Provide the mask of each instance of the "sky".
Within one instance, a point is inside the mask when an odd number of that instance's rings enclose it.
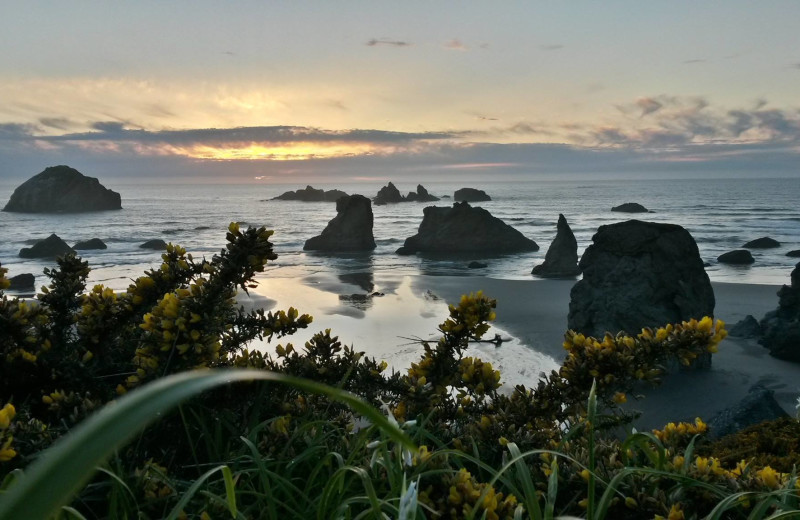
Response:
[[[58,2],[0,0],[0,180],[26,178],[53,164],[67,164],[93,176],[152,181],[297,183],[397,179],[416,180],[567,178],[577,176],[800,176],[800,1],[571,1],[567,2],[377,1],[194,1]]]

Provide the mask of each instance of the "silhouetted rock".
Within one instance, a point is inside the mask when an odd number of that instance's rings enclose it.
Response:
[[[747,315],[746,317],[729,328],[729,336],[744,338],[758,338],[761,334],[761,327],[758,321],[751,315]]]
[[[404,199],[397,188],[392,184],[394,183],[389,182],[388,185],[380,189],[376,197],[373,199],[376,205],[381,205],[389,203],[396,203],[403,202]]]
[[[573,286],[569,308],[568,327],[584,334],[602,338],[606,331],[615,334],[621,330],[633,334],[647,326],[652,327],[713,315],[715,298],[695,241],[688,231],[677,225],[630,220],[623,222],[601,226],[593,237],[593,243],[586,249],[579,263],[584,278]]]
[[[414,192],[409,192],[408,196],[405,199],[405,201],[410,202],[434,202],[439,200],[439,198],[435,196],[429,194],[427,190],[421,185],[418,185],[416,193]]]
[[[83,241],[76,243],[73,247],[73,249],[78,250],[92,250],[107,249],[107,245],[99,238],[93,238],[87,241]]]
[[[769,237],[762,237],[751,241],[749,241],[741,247],[755,249],[769,248],[773,248],[780,247],[781,243]]]
[[[475,261],[473,261],[469,263],[467,267],[471,269],[475,269],[486,268],[488,267],[488,264],[481,262]]]
[[[800,250],[794,250],[787,252],[786,255],[788,257],[800,257]]]
[[[527,238],[518,231],[492,215],[483,208],[472,207],[466,202],[454,203],[453,208],[429,206],[424,209],[424,215],[417,234],[406,239],[403,247],[398,250],[398,254],[412,254],[419,251],[424,252],[451,253],[474,252],[497,254],[530,251],[536,251],[540,248],[534,241]]]
[[[9,289],[14,290],[18,290],[35,289],[35,276],[30,273],[23,273],[9,278],[10,285]]]
[[[617,212],[632,213],[646,213],[650,211],[640,204],[638,203],[627,202],[629,203],[624,203],[618,206],[612,207],[611,211]]]
[[[491,197],[482,190],[471,188],[462,188],[454,192],[454,200],[457,202],[475,202],[492,201]]]
[[[52,213],[87,212],[93,211],[116,210],[121,209],[121,199],[119,194],[102,186],[96,178],[85,176],[75,169],[62,165],[47,168],[42,172],[31,178],[15,189],[4,209],[9,212]]]
[[[167,244],[164,240],[160,239],[152,239],[140,244],[139,248],[145,249],[158,250],[166,250]]]
[[[309,185],[305,189],[301,189],[294,191],[288,191],[272,199],[273,200],[294,200],[306,202],[334,202],[340,198],[348,195],[344,192],[336,189],[327,191],[320,189],[315,189]]]
[[[373,216],[370,200],[362,195],[352,195],[338,199],[336,203],[337,215],[328,224],[321,234],[306,241],[303,250],[344,251],[351,251],[372,250],[376,248],[373,233]]]
[[[24,248],[20,250],[19,257],[26,258],[55,258],[70,253],[74,253],[74,250],[65,242],[55,234],[52,234],[46,239],[39,241],[30,248]]]
[[[543,277],[571,277],[576,276],[581,273],[578,267],[577,243],[576,239],[563,214],[559,214],[559,218],[557,224],[557,233],[555,238],[548,249],[543,263],[534,267],[531,273]]]
[[[789,416],[774,398],[774,392],[760,385],[756,385],[751,388],[746,396],[737,404],[718,413],[708,423],[708,435],[710,439],[717,439],[736,432],[753,425]]]
[[[724,253],[717,258],[717,262],[737,265],[745,265],[754,263],[755,261],[751,253],[747,250],[741,249],[743,250],[736,250]]]
[[[791,274],[791,286],[784,285],[778,292],[779,305],[776,310],[768,312],[761,321],[762,336],[759,343],[769,350],[771,355],[777,358],[790,361],[800,362],[800,263],[798,263]]]

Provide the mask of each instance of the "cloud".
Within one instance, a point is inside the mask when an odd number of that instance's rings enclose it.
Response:
[[[79,127],[79,124],[66,118],[40,118],[38,121],[42,126],[59,130],[63,131]]]
[[[641,108],[641,117],[654,113],[661,109],[664,105],[662,103],[652,98],[638,98],[635,103],[637,107]]]
[[[396,40],[392,40],[387,38],[382,38],[378,39],[374,38],[367,41],[365,45],[372,47],[377,46],[382,46],[405,47],[410,46],[413,44],[405,41]]]
[[[705,63],[709,60],[703,59],[691,59],[681,62],[684,64],[694,64]]]
[[[39,131],[38,127],[30,124],[12,123],[2,123],[0,126],[0,139],[8,140],[29,139],[31,135]]]
[[[454,38],[444,43],[443,46],[446,49],[450,50],[463,51],[467,51],[468,47],[462,42],[458,39]]]
[[[562,44],[547,44],[545,45],[541,45],[539,46],[540,50],[547,51],[555,51],[563,49],[565,46]]]

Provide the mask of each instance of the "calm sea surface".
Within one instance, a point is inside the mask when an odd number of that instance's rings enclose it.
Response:
[[[93,268],[91,282],[122,289],[145,269],[160,263],[159,253],[138,248],[143,241],[159,238],[183,245],[197,257],[214,255],[224,244],[225,229],[231,220],[275,229],[274,242],[278,258],[263,276],[282,278],[303,278],[318,274],[379,273],[438,275],[476,275],[480,272],[465,267],[473,258],[490,264],[482,273],[495,278],[530,279],[532,267],[541,262],[554,235],[558,214],[563,212],[573,229],[582,253],[599,226],[627,219],[628,215],[610,212],[611,206],[626,202],[638,202],[655,212],[634,218],[682,225],[695,237],[711,280],[765,284],[785,284],[797,259],[785,257],[787,251],[800,248],[800,183],[797,179],[596,181],[560,181],[478,184],[467,185],[486,190],[494,200],[479,204],[541,245],[540,251],[499,257],[443,259],[395,255],[405,238],[416,233],[426,204],[410,203],[374,207],[374,233],[378,247],[372,254],[332,255],[302,252],[303,241],[320,233],[335,213],[334,203],[308,203],[268,200],[284,191],[303,187],[299,185],[135,185],[115,184],[113,179],[101,182],[122,194],[123,211],[68,215],[37,215],[0,212],[0,262],[14,274],[29,272],[37,274],[37,286],[46,282],[41,271],[52,262],[20,259],[17,252],[54,232],[71,244],[98,236],[109,245],[107,250],[81,252]],[[716,256],[761,236],[770,236],[783,243],[779,249],[754,250],[755,264],[744,268],[717,264]],[[316,185],[374,197],[382,183]],[[425,185],[434,196],[450,195],[465,184],[429,183]],[[0,184],[0,205],[4,205],[15,186]],[[404,194],[417,186],[410,183],[395,183]],[[452,205],[452,199],[443,199],[437,205]]]

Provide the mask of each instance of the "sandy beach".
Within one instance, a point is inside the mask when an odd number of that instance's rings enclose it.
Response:
[[[508,388],[516,384],[533,385],[541,372],[556,368],[564,356],[563,341],[573,280],[510,280],[481,277],[429,276],[394,276],[390,274],[332,275],[319,274],[301,280],[264,278],[248,304],[281,309],[291,305],[314,316],[313,327],[288,339],[296,345],[301,345],[316,331],[330,328],[343,342],[389,362],[394,369],[402,370],[418,357],[421,347],[413,340],[435,337],[436,327],[447,315],[447,303],[456,302],[462,294],[480,290],[498,301],[497,318],[488,337],[496,333],[513,339],[496,348],[491,344],[477,344],[469,353],[491,362],[499,369]],[[792,415],[800,389],[800,365],[775,359],[754,340],[728,337],[714,356],[711,370],[682,371],[664,376],[662,386],[643,389],[644,398],[629,400],[629,408],[641,411],[642,415],[633,425],[640,429],[659,427],[670,420],[690,420],[698,416],[708,420],[719,411],[736,403],[757,383],[775,391],[775,398]],[[716,301],[715,317],[725,320],[729,327],[750,313],[759,319],[776,307],[778,286],[713,282]],[[384,295],[364,299],[363,295],[377,290]],[[269,349],[275,345],[261,345]]]

